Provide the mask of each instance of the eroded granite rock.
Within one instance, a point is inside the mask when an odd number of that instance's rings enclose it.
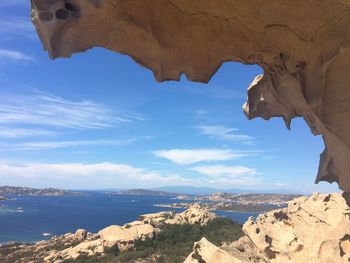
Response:
[[[289,129],[291,120],[295,117],[303,117],[314,134],[323,136],[326,147],[320,158],[320,164],[316,182],[322,181],[337,182],[343,191],[350,192],[350,88],[350,77],[348,73],[350,65],[350,0],[309,0],[305,1],[285,0],[250,0],[217,0],[213,1],[193,0],[64,0],[32,0],[32,18],[44,46],[52,58],[70,56],[74,53],[85,51],[93,47],[103,47],[130,56],[138,63],[152,70],[159,81],[173,79],[178,80],[181,74],[194,81],[207,82],[225,61],[235,61],[247,64],[259,64],[265,73],[254,81],[248,91],[248,102],[243,106],[248,119],[259,117],[266,119],[273,117],[282,117]]]
[[[246,236],[230,244],[223,244],[220,248],[202,241],[196,244],[193,252],[187,259],[186,263],[204,263],[225,262],[227,261],[215,261],[215,256],[217,253],[222,254],[222,249],[226,252],[225,257],[229,257],[228,262],[263,263],[342,263],[350,262],[350,210],[345,201],[340,194],[315,194],[309,197],[301,197],[289,202],[288,207],[261,214],[254,222],[251,218],[244,224],[243,229],[246,234]]]

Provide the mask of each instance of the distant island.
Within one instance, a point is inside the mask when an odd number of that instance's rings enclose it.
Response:
[[[1,200],[5,200],[1,198],[2,197],[6,199],[6,196],[11,195],[20,195],[39,196],[79,196],[83,195],[83,193],[64,190],[52,188],[38,189],[31,188],[25,187],[2,186],[0,186],[0,199]]]
[[[288,201],[290,201],[299,196],[300,195],[288,194],[261,194],[249,193],[245,194],[239,193],[239,194],[219,192],[211,195],[203,196],[178,195],[175,199],[181,200],[186,202],[166,204],[154,204],[159,207],[176,208],[186,208],[190,207],[193,203],[193,201],[197,202],[203,208],[210,210],[234,211],[239,212],[265,212],[269,211],[286,206]]]
[[[171,193],[163,191],[158,191],[142,189],[129,189],[127,190],[123,190],[111,192],[106,192],[106,194],[125,195],[137,195],[154,196],[176,196],[179,194],[175,193]]]
[[[190,195],[180,195],[175,198],[181,200],[209,201],[214,202],[230,202],[239,204],[243,204],[250,205],[248,204],[263,205],[273,205],[277,206],[279,205],[283,205],[295,198],[299,197],[302,195],[290,194],[276,194],[254,193],[234,193],[218,192],[211,195],[194,196]]]

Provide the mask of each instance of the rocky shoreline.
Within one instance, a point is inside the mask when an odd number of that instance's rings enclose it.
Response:
[[[229,242],[222,242],[228,239],[223,239],[215,245],[211,242],[213,235],[208,239],[207,235],[197,235],[193,250],[185,259],[184,263],[216,263],[220,262],[231,263],[340,263],[350,262],[350,209],[339,192],[332,194],[318,194],[300,197],[288,202],[288,206],[261,214],[254,220],[251,218],[244,224],[242,229],[245,235],[239,239],[233,239]],[[14,262],[51,262],[55,263],[72,262],[84,256],[90,262],[95,262],[99,257],[103,257],[108,254],[111,258],[101,262],[113,262],[113,254],[107,252],[112,250],[137,252],[136,247],[137,242],[153,240],[164,231],[164,226],[191,225],[196,225],[202,228],[217,220],[217,216],[198,204],[195,204],[181,214],[169,211],[143,215],[137,220],[121,226],[112,225],[94,234],[82,229],[73,234],[69,233],[61,236],[56,236],[47,241],[40,241],[33,244],[10,244],[0,246],[0,254],[1,262],[7,263]],[[162,255],[153,251],[147,258],[141,256],[125,262],[157,262]],[[212,232],[215,236],[222,235],[222,229],[218,232]],[[197,232],[189,232],[185,230],[184,234],[190,235]],[[163,238],[160,242],[167,242]],[[232,230],[228,233],[232,236]]]
[[[197,205],[194,205],[187,210],[181,213],[170,212],[172,211],[141,215],[138,220],[126,224],[122,226],[113,225],[105,228],[94,234],[82,229],[77,230],[74,234],[70,233],[60,236],[53,236],[50,240],[37,242],[33,244],[20,244],[14,243],[0,246],[0,254],[1,262],[52,262],[59,263],[68,260],[76,259],[82,255],[92,256],[97,255],[103,256],[106,251],[114,247],[120,251],[126,251],[133,248],[135,241],[140,240],[152,239],[160,231],[163,225],[186,224],[192,224],[205,225],[217,216]]]
[[[212,211],[223,211],[249,213],[261,213],[266,212],[286,206],[286,204],[275,205],[265,204],[245,204],[235,203],[215,202],[198,202],[197,204],[206,209]],[[183,208],[187,209],[193,205],[193,203],[180,202],[182,203],[162,204],[156,204],[154,205],[158,207],[171,208]]]

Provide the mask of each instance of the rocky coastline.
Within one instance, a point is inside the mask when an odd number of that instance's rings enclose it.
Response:
[[[350,209],[340,193],[328,194],[316,194],[300,197],[288,202],[288,206],[261,214],[255,219],[251,218],[242,226],[243,234],[230,241],[223,239],[219,242],[213,243],[213,236],[203,234],[197,235],[192,252],[183,257],[184,263],[216,263],[220,262],[231,263],[337,263],[349,262],[350,257]],[[137,259],[121,261],[138,263],[145,262],[158,263],[162,255],[156,252],[152,253],[146,258],[137,253],[137,242],[145,242],[151,244],[156,237],[165,231],[163,226],[192,225],[198,225],[197,230],[203,228],[217,220],[217,216],[198,204],[195,204],[181,214],[169,211],[142,215],[137,220],[121,226],[112,225],[101,230],[97,233],[90,233],[84,229],[77,230],[75,234],[70,233],[60,236],[56,236],[47,241],[40,241],[33,244],[9,244],[0,246],[0,254],[1,262],[7,263],[14,262],[52,262],[56,263],[71,262],[98,262],[99,257],[110,256],[104,262],[116,262],[113,255],[110,251],[134,251]],[[180,237],[180,241],[188,235],[192,235],[197,232],[187,232],[183,230],[185,234]],[[216,237],[223,233],[215,231],[211,233]],[[87,261],[78,261],[83,256]],[[161,243],[166,243],[167,239],[161,239]],[[178,242],[176,246],[177,251],[179,247]]]
[[[39,241],[33,244],[21,244],[13,243],[0,246],[0,254],[1,262],[7,263],[14,262],[52,262],[59,263],[68,260],[74,260],[83,255],[88,256],[104,255],[106,251],[114,248],[120,251],[127,251],[134,247],[135,241],[140,240],[152,239],[156,234],[160,232],[163,225],[190,224],[197,224],[203,226],[212,220],[216,218],[216,215],[204,209],[197,205],[194,205],[187,210],[181,213],[177,213],[170,211],[141,215],[138,220],[126,224],[122,226],[112,225],[101,230],[97,233],[91,233],[83,229],[79,229],[74,233],[69,233],[59,236],[55,236],[46,241]]]

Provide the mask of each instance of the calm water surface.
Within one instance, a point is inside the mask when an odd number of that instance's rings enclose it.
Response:
[[[97,192],[90,192],[85,196],[42,197],[28,196],[14,196],[10,200],[0,201],[0,243],[6,243],[10,241],[21,242],[31,242],[51,238],[49,237],[44,237],[42,233],[49,233],[53,235],[60,235],[69,232],[74,232],[81,227],[91,232],[96,232],[105,227],[114,224],[121,225],[137,219],[140,214],[153,213],[168,210],[180,212],[185,209],[166,208],[153,206],[154,204],[161,203],[173,203],[178,202],[173,197],[165,196],[138,196],[116,195],[109,195]],[[244,223],[249,216],[257,217],[258,213],[245,213],[217,211],[217,215],[229,217],[240,223]]]

